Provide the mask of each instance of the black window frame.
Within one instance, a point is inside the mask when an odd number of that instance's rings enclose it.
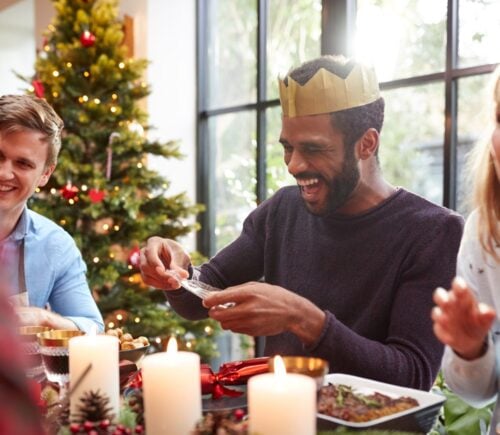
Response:
[[[257,140],[256,167],[257,182],[256,193],[257,204],[266,199],[266,109],[280,105],[278,99],[267,100],[266,89],[266,72],[267,60],[266,56],[268,0],[255,0],[258,14],[257,35],[257,99],[255,103],[212,109],[207,109],[207,95],[208,43],[207,32],[210,20],[208,3],[216,0],[197,0],[197,143],[196,166],[196,199],[198,203],[205,204],[206,210],[197,217],[201,228],[197,236],[197,250],[207,256],[214,255],[216,247],[215,232],[215,180],[214,145],[208,139],[208,122],[211,117],[231,113],[252,110],[256,112],[256,136]],[[447,0],[447,33],[445,70],[440,72],[379,83],[381,91],[432,83],[444,83],[445,93],[445,116],[443,158],[443,206],[453,209],[457,208],[457,132],[458,82],[462,78],[492,73],[498,64],[487,64],[462,68],[458,67],[458,42],[459,0]],[[355,28],[356,12],[356,0],[322,0],[321,35],[321,54],[343,54],[350,56],[348,40]]]

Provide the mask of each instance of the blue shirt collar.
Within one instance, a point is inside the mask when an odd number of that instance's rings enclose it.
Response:
[[[25,207],[22,213],[14,230],[9,237],[11,240],[15,240],[16,241],[24,239],[24,238],[27,234],[28,230],[28,217],[27,208]]]

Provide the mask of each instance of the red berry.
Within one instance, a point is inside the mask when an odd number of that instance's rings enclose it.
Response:
[[[141,425],[137,425],[135,428],[135,433],[138,434],[143,434],[144,432],[144,427]]]
[[[245,415],[245,411],[242,409],[236,409],[234,412],[234,417],[238,420],[242,420]]]
[[[87,432],[88,432],[95,428],[95,426],[94,422],[89,421],[85,421],[83,424],[83,429]]]
[[[109,427],[110,425],[111,424],[109,419],[104,419],[106,420],[102,420],[99,424],[99,426],[101,429],[105,429]]]
[[[69,427],[71,433],[75,433],[75,434],[80,432],[81,426],[80,424],[76,423],[71,423]]]

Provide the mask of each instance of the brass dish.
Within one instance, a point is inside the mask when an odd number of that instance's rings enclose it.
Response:
[[[53,347],[68,347],[68,343],[71,338],[77,336],[85,335],[84,331],[76,330],[51,330],[49,331],[41,332],[37,334],[38,339],[40,346]]]
[[[306,375],[314,378],[316,381],[318,390],[323,385],[324,377],[328,372],[329,366],[327,361],[319,358],[300,356],[283,356],[282,359],[287,373],[296,373]],[[270,372],[274,372],[274,358],[270,358],[268,363]]]
[[[43,332],[48,331],[52,328],[45,326],[22,326],[17,328],[17,331],[20,336],[22,341],[29,341],[29,342],[38,340],[37,339],[37,334]]]

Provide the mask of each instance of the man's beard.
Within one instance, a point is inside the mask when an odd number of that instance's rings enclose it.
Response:
[[[342,171],[331,180],[327,181],[322,177],[325,181],[328,187],[328,194],[325,205],[322,210],[314,211],[308,205],[307,207],[308,211],[314,215],[323,216],[327,215],[336,211],[345,204],[358,184],[360,178],[360,174],[357,163],[354,155],[346,155],[346,158],[342,166]]]
[[[341,173],[332,179],[329,184],[329,190],[325,212],[324,214],[333,213],[345,204],[358,184],[360,178],[360,174],[356,159],[352,156],[346,156],[346,160],[344,162]]]

